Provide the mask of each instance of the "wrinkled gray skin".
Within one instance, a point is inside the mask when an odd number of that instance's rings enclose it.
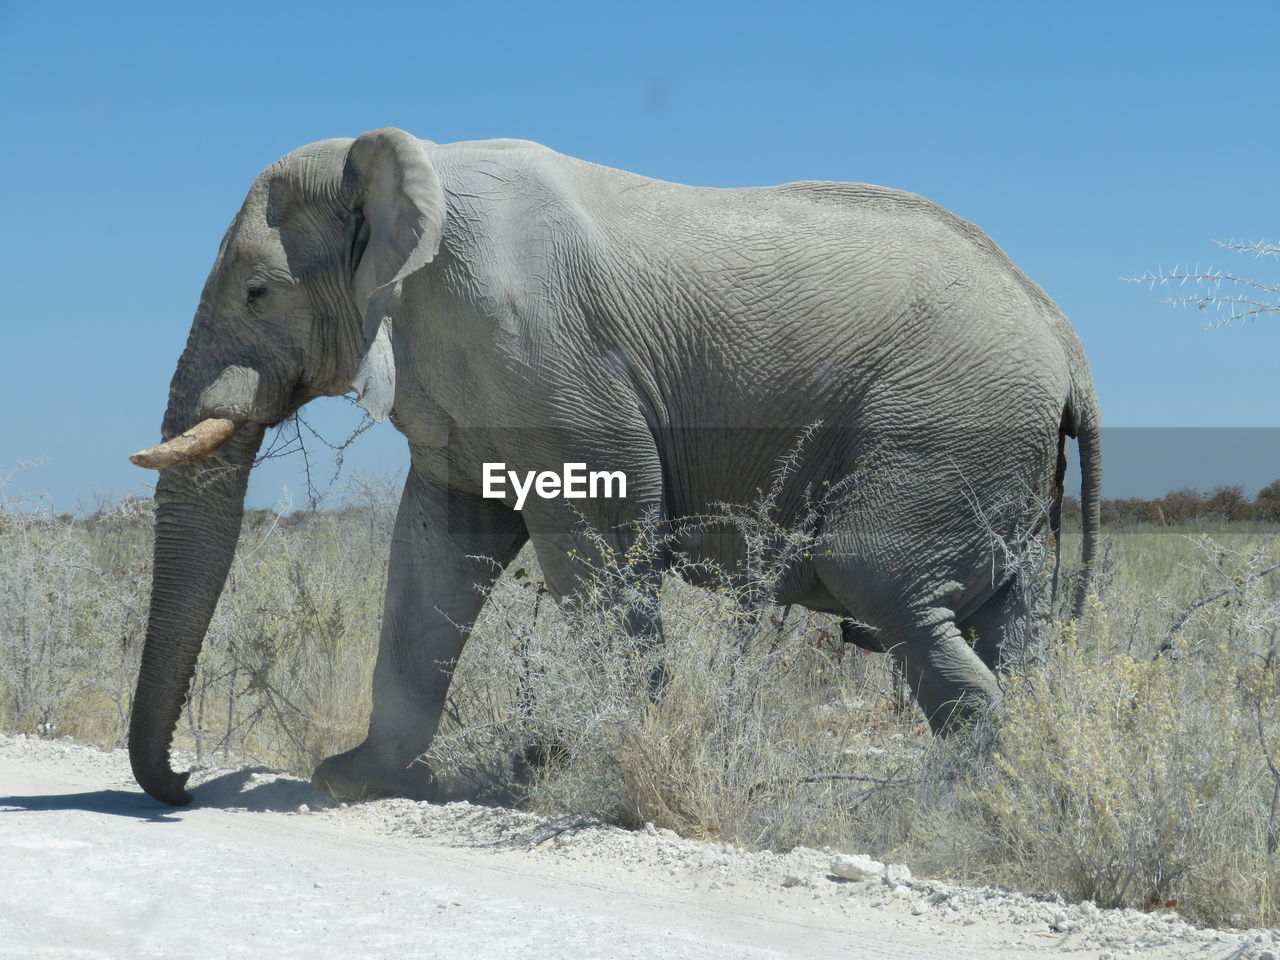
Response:
[[[987,508],[1033,495],[1059,496],[1064,435],[1080,439],[1087,562],[1096,542],[1101,420],[1079,339],[1055,305],[979,230],[919,196],[862,184],[798,183],[759,189],[703,189],[667,183],[565,157],[533,143],[505,140],[438,145],[391,129],[301,147],[261,173],[222,242],[174,378],[162,430],[166,439],[210,415],[250,420],[214,457],[162,472],[156,491],[155,574],[149,624],[130,732],[132,768],[147,793],[175,805],[191,800],[167,755],[199,650],[234,554],[248,472],[265,430],[314,397],[356,391],[375,419],[389,414],[409,442],[411,465],[396,523],[367,740],[321,764],[313,779],[337,798],[432,795],[431,775],[415,760],[435,734],[451,673],[487,586],[530,537],[552,592],[571,598],[584,568],[565,553],[586,548],[568,502],[531,497],[523,512],[481,495],[481,463],[500,460],[521,471],[578,462],[628,473],[628,499],[572,502],[619,549],[629,544],[627,522],[652,511],[664,519],[699,514],[713,502],[752,503],[805,426],[821,421],[781,504],[783,521],[796,512],[802,492],[863,470],[870,479],[828,510],[823,527],[833,546],[791,572],[777,600],[857,618],[866,641],[899,655],[919,703],[937,730],[984,707],[998,693],[992,667],[1021,614],[1015,577],[994,555]],[[693,533],[684,540],[689,553],[729,560],[741,544],[727,534]],[[1010,533],[1024,517],[999,520],[995,533]]]

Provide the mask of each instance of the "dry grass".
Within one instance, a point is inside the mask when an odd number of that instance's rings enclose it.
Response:
[[[759,510],[743,512],[754,559],[749,578],[724,576],[719,590],[696,590],[669,579],[656,596],[645,589],[644,550],[657,548],[658,531],[630,556],[614,558],[575,611],[550,602],[528,553],[496,585],[458,670],[445,728],[431,754],[438,769],[470,792],[510,797],[537,809],[663,825],[752,847],[829,844],[908,862],[918,871],[1137,908],[1176,900],[1181,913],[1206,922],[1271,926],[1280,921],[1280,660],[1277,656],[1279,538],[1274,525],[1234,524],[1211,529],[1112,528],[1100,590],[1083,621],[1052,623],[1032,668],[1008,681],[1003,712],[967,736],[935,741],[913,710],[897,711],[887,658],[841,649],[834,619],[761,604],[755,599],[795,553],[816,546],[811,530],[778,531]],[[306,774],[319,758],[362,739],[379,620],[393,497],[375,493],[345,512],[247,521],[231,579],[210,632],[178,739],[180,747],[252,758]],[[0,511],[0,723],[7,729],[117,745],[125,729],[150,580],[149,505],[130,501],[75,522],[8,501]],[[622,638],[624,610],[654,608],[665,623],[662,649],[643,650]],[[668,677],[657,702],[649,698],[647,679],[659,657]],[[1077,552],[1069,535],[1062,555]]]
[[[1083,622],[1055,624],[1039,669],[1009,681],[1007,706],[993,733],[995,744],[984,763],[972,765],[939,809],[932,831],[940,865],[969,877],[1116,906],[1178,906],[1181,912],[1205,921],[1238,925],[1275,925],[1280,915],[1280,605],[1270,571],[1280,558],[1274,528],[1179,536],[1136,530],[1113,538],[1113,571]]]
[[[1100,582],[1083,621],[1054,620],[1028,670],[1007,680],[1001,714],[964,736],[935,741],[914,711],[896,712],[887,658],[839,651],[832,618],[752,606],[741,582],[707,593],[669,581],[661,597],[669,686],[651,703],[633,652],[618,646],[617,565],[592,601],[569,613],[549,603],[529,576],[502,581],[459,670],[453,726],[431,752],[437,764],[492,785],[522,771],[506,758],[529,756],[540,762],[525,772],[524,801],[541,810],[594,815],[633,825],[645,821],[753,847],[826,844],[869,852],[955,878],[1138,908],[1175,905],[1184,915],[1210,923],[1273,926],[1280,917],[1280,660],[1277,649],[1280,606],[1271,566],[1280,561],[1280,538],[1272,525],[1234,524],[1208,529],[1135,528],[1111,531]],[[1079,544],[1068,534],[1063,553],[1071,557]]]
[[[390,525],[395,501],[388,492],[366,486],[344,512],[280,517],[266,511],[247,517],[230,577],[205,642],[174,745],[202,756],[215,752],[260,760],[298,772],[309,771],[321,758],[362,739],[367,721],[369,680],[378,636]],[[146,620],[151,578],[151,502],[131,499],[107,506],[85,519],[58,518],[31,501],[0,500],[0,728],[29,734],[73,737],[109,747],[123,744]]]

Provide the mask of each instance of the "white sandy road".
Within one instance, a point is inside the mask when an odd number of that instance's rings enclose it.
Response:
[[[172,811],[141,795],[128,779],[123,757],[65,743],[0,738],[0,955],[30,957],[214,957],[269,956],[556,958],[920,958],[1024,958],[1069,952],[1091,958],[1114,953],[1156,957],[1246,957],[1263,948],[1238,935],[1163,937],[1158,944],[1146,933],[1122,943],[1052,932],[1045,922],[1011,923],[934,907],[916,917],[909,897],[888,898],[884,884],[837,884],[801,856],[763,860],[677,839],[596,828],[566,843],[564,835],[538,844],[549,832],[528,815],[456,805],[437,807],[397,801],[324,811],[281,812],[318,799],[305,783],[246,771],[206,774],[196,806]]]

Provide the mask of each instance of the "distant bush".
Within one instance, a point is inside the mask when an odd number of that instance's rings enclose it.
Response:
[[[1280,521],[1280,480],[1276,480],[1260,490],[1255,501],[1255,510],[1257,519],[1272,522]]]
[[[1261,490],[1251,502],[1245,494],[1243,487],[1238,485],[1219,486],[1208,492],[1187,487],[1172,491],[1159,498],[1104,498],[1101,504],[1101,521],[1107,525],[1152,524],[1175,527],[1203,523],[1229,523],[1249,521],[1280,522],[1280,479]],[[1078,527],[1081,515],[1079,500],[1073,496],[1065,496],[1063,502],[1062,513],[1064,524]]]

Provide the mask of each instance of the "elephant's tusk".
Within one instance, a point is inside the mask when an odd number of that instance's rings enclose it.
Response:
[[[202,421],[178,436],[158,445],[147,448],[131,455],[129,459],[135,465],[144,468],[160,470],[192,463],[207,456],[232,437],[245,421],[221,418],[211,418]]]

